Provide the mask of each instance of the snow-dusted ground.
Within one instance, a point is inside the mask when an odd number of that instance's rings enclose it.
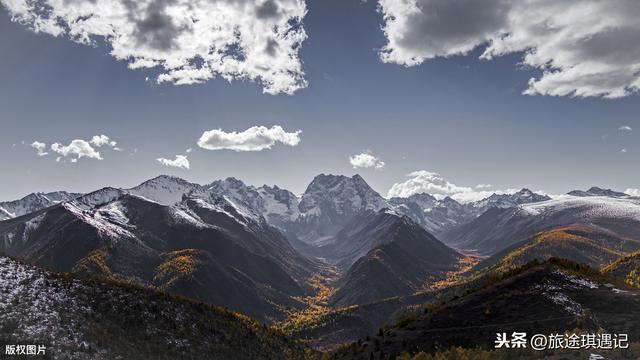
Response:
[[[586,220],[601,217],[605,217],[640,220],[640,200],[629,198],[616,198],[601,196],[581,197],[565,195],[551,200],[535,203],[520,205],[521,214],[525,215],[536,216],[544,214],[551,215],[558,212],[570,209],[580,209],[581,216]]]
[[[555,304],[563,307],[565,311],[572,315],[579,316],[584,316],[585,312],[583,306],[572,298],[566,293],[578,290],[585,290],[587,291],[597,289],[601,287],[601,285],[589,280],[558,270],[554,270],[554,274],[560,277],[563,281],[558,281],[548,280],[544,283],[535,287],[543,293],[541,294]],[[604,285],[602,286],[616,293],[618,289]]]
[[[77,330],[82,326],[76,316],[68,316],[92,311],[89,307],[79,302],[73,294],[77,292],[82,285],[79,281],[62,282],[58,279],[53,279],[40,270],[17,262],[4,257],[0,257],[0,330],[0,338],[4,338],[18,344],[42,344],[52,348],[78,347],[88,343]]]

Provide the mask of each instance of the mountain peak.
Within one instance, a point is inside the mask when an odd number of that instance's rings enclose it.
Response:
[[[42,192],[37,192],[29,194],[20,199],[6,202],[0,202],[0,221],[23,215],[35,211],[66,201],[72,200],[82,195],[81,194],[73,193],[69,193],[65,191],[58,191],[46,193]]]
[[[131,194],[143,197],[150,200],[157,202],[164,205],[171,205],[182,200],[182,197],[192,191],[200,188],[201,186],[175,176],[165,175],[161,175],[144,182],[137,186],[125,191]]]
[[[578,190],[571,191],[567,194],[569,195],[582,197],[593,196],[602,196],[618,198],[621,197],[626,197],[629,195],[622,192],[618,192],[610,189],[606,189],[595,186],[593,186],[586,191]]]
[[[315,239],[333,235],[348,221],[357,214],[365,210],[372,210],[376,211],[388,206],[387,202],[381,195],[371,188],[361,176],[357,175],[350,177],[342,175],[320,174],[315,177],[302,196],[298,207],[303,219],[298,234],[301,239],[311,242]]]
[[[183,183],[187,183],[189,182],[179,177],[171,175],[162,174],[158,176],[157,176],[142,183],[141,185],[145,183],[154,182],[170,182]]]

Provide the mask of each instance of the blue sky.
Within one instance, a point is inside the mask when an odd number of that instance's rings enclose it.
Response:
[[[355,0],[308,1],[303,25],[307,35],[298,54],[308,86],[289,94],[266,95],[260,82],[217,79],[190,85],[156,84],[157,69],[128,69],[127,64],[109,55],[111,45],[100,40],[94,47],[36,32],[10,20],[9,10],[0,7],[0,166],[3,170],[0,199],[13,199],[34,191],[68,190],[86,192],[105,186],[129,187],[159,174],[173,174],[200,184],[233,175],[251,184],[277,184],[300,194],[318,173],[360,174],[383,196],[393,184],[407,180],[406,174],[420,170],[435,172],[460,188],[490,183],[494,191],[525,186],[555,194],[596,185],[622,190],[640,187],[638,161],[639,99],[634,93],[620,98],[522,95],[530,78],[541,76],[541,69],[522,65],[522,52],[517,51],[489,60],[480,60],[483,45],[464,55],[437,56],[411,67],[381,61],[377,53],[388,42],[382,29],[384,20],[376,2]],[[281,143],[262,151],[238,152],[230,150],[211,151],[198,147],[197,142],[205,130],[243,131],[251,127],[278,125],[290,132],[302,130],[300,143],[293,147]],[[38,156],[30,144],[35,141],[67,144],[74,139],[87,139],[99,134],[106,134],[124,150],[119,152],[107,147],[100,148],[103,160],[83,158],[74,163],[67,161],[55,162],[56,155]],[[353,169],[348,157],[367,151],[386,162],[383,170],[369,168]],[[177,153],[189,156],[190,170],[162,166],[156,158],[173,158]],[[619,131],[619,126],[630,126],[634,131]]]

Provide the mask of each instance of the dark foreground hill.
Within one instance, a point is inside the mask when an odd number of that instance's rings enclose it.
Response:
[[[426,308],[423,314],[404,317],[394,326],[383,328],[378,334],[344,347],[332,354],[335,359],[392,359],[404,353],[431,353],[457,346],[471,349],[476,348],[493,349],[497,331],[511,333],[515,331],[536,334],[562,333],[566,331],[583,331],[593,333],[600,331],[613,334],[623,333],[629,335],[629,342],[637,342],[640,338],[640,295],[634,290],[616,288],[599,272],[585,266],[563,260],[552,260],[541,265],[532,264],[507,274],[477,290],[439,305]],[[538,357],[545,355],[538,352]]]
[[[68,275],[53,273],[0,256],[0,345],[15,344],[45,344],[48,358],[56,359],[235,359],[303,359],[313,357],[312,353],[297,342],[246,317],[221,308],[211,306],[140,287],[118,283],[76,279]]]

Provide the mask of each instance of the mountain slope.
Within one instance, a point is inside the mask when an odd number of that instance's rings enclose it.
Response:
[[[9,219],[27,214],[59,203],[65,201],[71,200],[81,195],[76,193],[70,193],[63,191],[57,191],[59,192],[43,193],[32,193],[18,200],[4,202],[0,202],[0,221]]]
[[[473,221],[441,235],[442,240],[446,243],[457,248],[476,251],[485,255],[491,255],[512,245],[525,240],[540,232],[558,227],[583,224],[596,226],[603,231],[608,231],[622,238],[639,239],[640,221],[640,201],[633,199],[624,199],[596,196],[587,197],[565,196],[560,198],[536,203],[520,205],[514,208],[499,209],[495,208],[489,210]]]
[[[521,266],[534,260],[544,261],[550,258],[562,258],[588,265],[595,268],[601,268],[634,251],[640,249],[640,241],[633,240],[628,238],[620,237],[613,233],[592,225],[573,225],[564,227],[560,227],[538,233],[530,239],[514,245],[494,255],[477,265],[476,269],[494,266],[506,268]]]
[[[436,234],[446,231],[456,226],[472,220],[476,216],[470,207],[459,203],[449,197],[439,200],[428,194],[424,193],[422,194],[415,194],[405,198],[393,198],[389,200],[394,210],[409,217],[429,232]]]
[[[388,210],[383,210],[374,214],[366,212],[357,217],[337,235],[335,241],[331,246],[331,256],[342,268],[349,268],[338,283],[339,288],[331,299],[331,304],[338,307],[371,302],[389,297],[410,294],[428,283],[441,279],[446,272],[454,270],[461,258],[459,254],[442,243],[409,218]]]
[[[493,349],[496,332],[525,332],[529,334],[548,334],[579,329],[592,333],[601,330],[608,334],[627,333],[631,342],[639,340],[640,302],[640,293],[612,287],[597,271],[566,261],[553,261],[540,265],[527,266],[489,284],[483,288],[428,309],[425,313],[407,317],[378,334],[335,353],[336,359],[390,359],[404,352],[415,353],[422,351],[430,353],[437,349],[447,349],[453,346]],[[543,352],[537,352],[535,359],[547,354]]]
[[[80,281],[67,275],[55,274],[0,256],[0,338],[7,343],[26,344],[46,344],[47,358],[60,359],[80,358],[103,359],[190,359],[194,358],[225,359],[305,359],[305,348],[277,332],[260,325],[244,316],[238,315],[223,309],[174,297],[155,291],[134,286],[95,281]]]
[[[511,208],[519,205],[535,203],[551,200],[550,196],[537,194],[526,188],[524,188],[513,194],[493,194],[486,198],[469,204],[476,216],[480,215],[492,208]]]
[[[405,198],[393,198],[388,201],[395,210],[410,217],[428,231],[437,235],[469,222],[492,208],[511,208],[523,204],[532,203],[550,200],[549,196],[537,194],[526,188],[512,194],[494,194],[484,199],[478,201],[462,204],[449,197],[439,200],[428,194],[415,194]]]
[[[620,198],[629,197],[629,195],[625,193],[621,192],[614,191],[610,189],[605,189],[597,187],[592,187],[585,191],[579,190],[569,191],[568,195],[584,197],[593,196],[604,196],[609,197]]]
[[[179,203],[167,206],[145,198],[111,189],[105,189],[68,202],[18,218],[0,223],[0,251],[10,255],[17,256],[60,271],[71,271],[83,274],[113,277],[155,286],[244,312],[261,319],[284,317],[286,308],[301,306],[294,297],[306,293],[305,281],[314,267],[314,263],[298,254],[278,231],[267,225],[263,218],[249,209],[220,197],[198,198],[186,197]],[[236,291],[235,296],[225,296],[229,290],[226,286],[232,286]]]
[[[633,287],[640,288],[640,250],[639,252],[635,252],[627,256],[621,258],[604,268],[603,271],[623,281],[628,285]]]

